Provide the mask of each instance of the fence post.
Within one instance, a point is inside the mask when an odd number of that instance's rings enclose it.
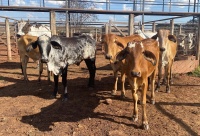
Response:
[[[12,59],[11,50],[11,46],[10,42],[11,44],[10,39],[10,34],[9,21],[7,17],[5,20],[6,31],[7,45],[7,57],[8,61],[11,61]]]
[[[198,35],[197,39],[198,43],[197,41],[197,46],[196,59],[199,60],[199,64],[200,64],[200,59],[198,58],[200,58],[199,54],[200,56],[200,47],[199,49],[200,43],[200,16],[198,16],[198,30],[197,37]]]
[[[109,27],[107,22],[105,25],[105,34],[108,34],[108,27]]]
[[[66,31],[66,37],[69,37],[70,29],[69,24],[70,16],[67,10],[66,13],[66,29],[65,27]],[[70,1],[66,0],[65,4],[66,2],[66,8],[70,8]]]
[[[97,42],[97,28],[95,28],[95,39]]]
[[[179,30],[179,34],[183,33],[182,32],[182,25],[180,24]]]
[[[171,21],[170,19],[171,30],[172,31],[170,31],[173,36],[174,32],[174,19],[172,19]]]
[[[152,32],[156,32],[156,24],[157,23],[153,22],[152,27]]]
[[[111,28],[112,30],[112,24],[111,26],[112,22],[113,21],[109,20],[109,24],[108,33],[111,33],[112,32]]]
[[[129,24],[128,28],[129,26],[128,35],[130,35],[134,34],[134,14],[129,14]]]
[[[50,26],[52,34],[52,35],[56,35],[56,24],[55,11],[50,11]]]

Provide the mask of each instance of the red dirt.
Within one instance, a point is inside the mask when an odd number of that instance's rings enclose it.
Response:
[[[6,48],[0,45],[0,126],[0,135],[27,135],[31,136],[36,135],[51,135],[88,136],[127,136],[131,135],[142,136],[156,136],[160,135],[165,136],[184,136],[188,135],[195,136],[200,135],[200,78],[189,76],[185,74],[178,74],[174,75],[174,84],[172,85],[170,94],[165,93],[165,88],[161,87],[160,92],[156,93],[156,105],[149,104],[150,92],[147,93],[147,113],[150,129],[147,131],[141,129],[141,105],[139,105],[139,118],[138,122],[133,122],[131,119],[133,107],[131,92],[128,83],[126,83],[126,90],[127,98],[124,100],[120,99],[120,91],[118,91],[116,96],[111,96],[111,91],[113,87],[113,76],[112,71],[107,60],[105,60],[103,55],[98,50],[96,65],[97,65],[97,69],[95,82],[96,86],[94,90],[88,90],[87,86],[88,76],[88,72],[84,63],[79,66],[73,65],[69,67],[68,78],[69,101],[63,103],[60,98],[54,99],[50,98],[53,90],[53,83],[48,84],[46,70],[43,73],[41,84],[37,82],[38,74],[38,69],[34,69],[37,65],[30,60],[27,71],[30,82],[24,82],[20,67],[19,58],[16,49],[12,56],[13,60],[7,63]],[[102,101],[108,98],[112,99],[111,103],[107,104]],[[62,94],[62,84],[59,82],[59,90]],[[121,88],[119,83],[119,90]]]

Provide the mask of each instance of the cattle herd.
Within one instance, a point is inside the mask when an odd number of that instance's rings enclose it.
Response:
[[[115,95],[117,90],[118,72],[121,72],[122,89],[121,94],[122,100],[125,96],[125,89],[124,85],[126,76],[131,87],[134,105],[133,112],[133,120],[138,121],[138,91],[141,91],[141,98],[140,103],[142,107],[142,126],[145,130],[149,129],[148,119],[146,113],[146,93],[149,88],[151,91],[151,103],[155,105],[155,96],[154,91],[160,89],[161,79],[166,83],[166,92],[170,93],[170,86],[172,78],[172,67],[177,50],[177,39],[174,35],[170,35],[170,30],[160,29],[153,36],[149,37],[147,36],[143,37],[139,34],[134,34],[130,36],[122,37],[115,34],[106,34],[102,35],[101,45],[105,55],[105,59],[109,60],[113,71],[115,80],[113,86],[112,94]],[[43,67],[43,63],[46,63],[48,70],[48,80],[50,80],[49,76],[52,71],[54,75],[54,89],[53,96],[56,97],[58,90],[58,76],[62,74],[62,83],[64,87],[63,100],[66,101],[68,97],[67,82],[67,70],[68,66],[74,64],[79,65],[84,60],[90,73],[88,87],[93,88],[95,84],[95,78],[96,68],[95,64],[96,52],[96,41],[89,35],[84,34],[68,38],[54,35],[52,36],[49,28],[43,25],[37,26],[33,24],[32,25],[25,23],[18,23],[18,46],[22,68],[22,73],[24,76],[24,80],[28,81],[26,71],[28,60],[29,58],[39,62],[39,82]],[[163,66],[165,70],[163,79],[162,76],[162,70]],[[158,73],[158,79],[156,82],[156,76]]]

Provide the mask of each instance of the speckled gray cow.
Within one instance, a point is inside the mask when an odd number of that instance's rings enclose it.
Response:
[[[88,87],[94,87],[94,81],[96,69],[95,63],[96,49],[95,40],[90,37],[91,36],[85,35],[77,36],[69,38],[58,36],[52,36],[51,38],[46,35],[41,35],[43,36],[38,37],[38,40],[30,45],[27,49],[29,52],[32,48],[36,48],[38,45],[41,55],[41,60],[43,63],[47,63],[49,71],[52,71],[54,74],[54,80],[55,84],[54,89],[54,96],[56,96],[58,89],[58,75],[62,75],[62,82],[65,90],[64,93],[64,100],[67,100],[68,96],[67,89],[67,79],[66,81],[67,75],[67,70],[68,66],[72,64],[76,64],[78,65],[84,60],[89,70],[90,75],[89,80]]]

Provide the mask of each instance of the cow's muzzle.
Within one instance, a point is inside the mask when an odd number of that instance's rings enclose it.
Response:
[[[106,53],[105,58],[109,60],[112,59],[112,56],[107,54]]]
[[[20,34],[16,34],[16,37],[19,38],[22,36]]]
[[[160,47],[160,51],[163,52],[165,51],[165,48],[164,47]]]
[[[141,77],[141,73],[139,72],[131,71],[131,76],[134,77]]]

